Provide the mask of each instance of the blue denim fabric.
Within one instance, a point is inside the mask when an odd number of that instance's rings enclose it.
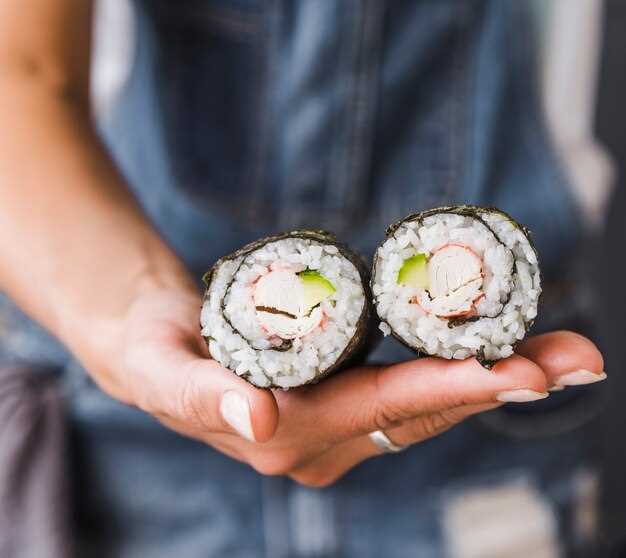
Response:
[[[368,256],[382,237],[385,226],[412,211],[441,204],[467,202],[497,206],[512,213],[534,232],[548,280],[558,274],[579,241],[578,212],[544,128],[536,80],[534,33],[524,2],[447,0],[382,2],[378,0],[345,0],[341,2],[235,0],[135,1],[139,39],[132,76],[111,120],[102,126],[113,152],[149,214],[194,270],[201,271],[215,258],[255,236],[295,226],[329,227]]]
[[[580,240],[579,215],[545,129],[539,102],[533,31],[525,2],[517,0],[184,0],[135,0],[137,43],[132,74],[109,119],[100,123],[102,136],[154,224],[198,277],[216,258],[254,238],[294,226],[328,227],[369,258],[388,224],[414,211],[442,204],[466,202],[499,206],[529,226],[535,235],[548,283],[566,267]],[[442,520],[448,491],[493,484],[519,474],[542,493],[559,529],[561,552],[588,544],[572,519],[574,473],[592,465],[584,428],[543,439],[521,441],[470,423],[404,453],[366,462],[329,490],[309,490],[283,479],[265,478],[205,446],[170,433],[148,417],[111,400],[44,333],[27,324],[3,298],[2,313],[31,350],[4,336],[0,354],[5,362],[33,360],[36,346],[47,364],[63,373],[75,431],[80,555],[132,558],[294,556],[451,557]],[[379,361],[409,358],[407,352],[388,338],[371,358]]]

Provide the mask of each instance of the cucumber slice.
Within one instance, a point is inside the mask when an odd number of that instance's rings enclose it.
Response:
[[[397,282],[399,284],[415,288],[428,289],[429,285],[428,270],[428,258],[426,254],[422,253],[419,253],[407,259],[404,262],[398,273]]]
[[[305,270],[298,274],[302,283],[304,295],[304,304],[307,309],[311,309],[333,294],[336,290],[332,283],[318,272],[313,270]]]

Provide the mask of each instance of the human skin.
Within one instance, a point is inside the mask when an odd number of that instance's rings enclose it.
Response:
[[[0,8],[0,168],[0,288],[68,347],[104,391],[126,404],[136,406],[179,433],[204,442],[264,474],[282,474],[310,486],[327,486],[360,462],[380,453],[366,434],[382,428],[396,444],[414,444],[435,436],[474,414],[494,408],[506,401],[527,401],[542,398],[550,386],[589,383],[604,378],[602,357],[591,341],[575,333],[559,331],[530,338],[520,345],[515,356],[500,362],[488,373],[473,358],[460,362],[430,358],[383,366],[369,366],[345,371],[317,385],[286,392],[257,389],[210,359],[197,327],[201,296],[182,262],[160,238],[139,207],[96,135],[91,116],[88,85],[91,5],[85,0],[2,0]]]

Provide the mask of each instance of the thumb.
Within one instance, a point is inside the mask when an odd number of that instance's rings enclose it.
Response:
[[[188,371],[179,390],[179,415],[182,420],[190,423],[201,429],[233,431],[248,440],[263,443],[269,441],[276,431],[279,415],[277,403],[271,391],[256,388],[213,360],[199,358],[189,362]]]
[[[199,356],[193,347],[161,347],[154,351],[144,351],[139,373],[140,387],[133,390],[136,394],[135,401],[140,408],[160,418],[165,417],[177,423],[183,429],[204,432],[231,432],[249,440],[264,443],[272,438],[277,428],[279,415],[277,404],[272,391],[256,388],[213,360]]]

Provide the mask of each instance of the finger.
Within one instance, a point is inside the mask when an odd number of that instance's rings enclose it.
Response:
[[[304,466],[294,470],[290,476],[296,481],[309,486],[326,486],[333,483],[347,472],[365,460],[385,452],[371,441],[366,434],[340,444]],[[394,444],[401,446],[408,446],[421,442],[444,432],[472,415],[496,408],[503,403],[488,403],[477,405],[468,405],[418,417],[405,422],[399,426],[384,432]]]
[[[463,421],[471,416],[500,407],[503,403],[497,402],[476,404],[453,408],[415,418],[385,432],[392,442],[401,447],[406,447],[426,440],[444,432]],[[384,453],[382,449],[376,445],[366,436],[359,439],[364,449],[364,455],[368,457]]]
[[[375,430],[386,429],[415,416],[468,405],[491,403],[498,401],[527,401],[546,397],[546,380],[541,368],[526,358],[516,355],[497,363],[491,371],[485,369],[473,359],[458,361],[428,358],[411,361],[387,367],[366,367],[344,372],[310,389],[286,394],[277,394],[282,412],[286,409],[297,409],[303,421],[310,423],[316,432],[322,432],[335,441],[343,441]]]
[[[145,411],[160,417],[167,417],[198,431],[209,432],[233,432],[251,441],[266,442],[274,435],[278,422],[278,407],[271,391],[256,388],[216,362],[203,356],[201,347],[195,337],[183,338],[169,339],[163,343],[144,344],[142,349],[135,352],[132,358],[133,386],[136,404]]]
[[[558,331],[535,336],[528,339],[517,348],[516,352],[531,360],[543,369],[550,385],[554,388],[592,383],[605,379],[603,357],[593,342],[581,335],[570,331]]]

